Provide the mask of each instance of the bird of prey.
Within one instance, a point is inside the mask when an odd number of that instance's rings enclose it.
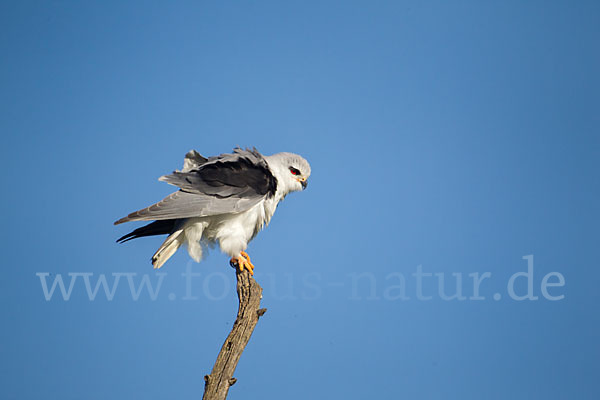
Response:
[[[154,221],[127,234],[116,241],[121,243],[140,237],[168,234],[167,238],[152,257],[152,263],[155,269],[160,268],[178,249],[182,244],[186,244],[189,256],[200,263],[205,245],[218,244],[223,252],[231,257],[230,264],[242,270],[247,269],[252,275],[254,267],[245,251],[249,243],[264,226],[268,224],[278,204],[288,193],[305,189],[311,172],[310,164],[301,156],[291,153],[279,153],[269,156],[263,156],[255,149],[234,148],[233,153],[206,158],[193,149],[185,155],[183,168],[158,179],[180,188],[159,202],[116,221],[115,225],[131,221]]]

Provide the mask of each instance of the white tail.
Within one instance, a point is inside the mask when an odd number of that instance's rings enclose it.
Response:
[[[152,258],[152,263],[155,269],[161,268],[164,263],[176,252],[181,245],[183,241],[183,228],[174,232],[170,235],[167,238],[155,253]]]

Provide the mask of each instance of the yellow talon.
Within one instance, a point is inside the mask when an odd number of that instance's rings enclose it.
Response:
[[[239,253],[242,255],[239,257],[235,257],[231,258],[230,263],[233,266],[237,266],[242,272],[245,268],[252,276],[254,274],[253,270],[255,266],[251,263],[250,258],[246,252],[243,251]]]

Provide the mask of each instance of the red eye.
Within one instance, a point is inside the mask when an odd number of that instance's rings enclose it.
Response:
[[[291,167],[289,168],[291,173],[294,175],[299,175],[300,173],[300,171],[293,167]]]

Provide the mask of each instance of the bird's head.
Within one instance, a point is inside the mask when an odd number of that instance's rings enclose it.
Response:
[[[302,157],[296,154],[284,152],[265,157],[274,175],[278,181],[278,187],[284,195],[290,192],[304,190],[307,186],[309,176],[310,178],[311,170],[309,163]]]

